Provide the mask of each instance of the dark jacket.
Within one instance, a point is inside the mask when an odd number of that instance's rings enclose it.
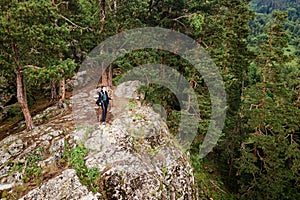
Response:
[[[107,91],[103,92],[103,90],[101,90],[97,93],[99,93],[98,100],[97,102],[103,103],[103,95],[105,94],[107,98],[106,99],[106,103],[109,104],[110,97],[109,99]]]

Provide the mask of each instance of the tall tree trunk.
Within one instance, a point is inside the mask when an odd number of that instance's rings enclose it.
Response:
[[[162,58],[160,68],[160,77],[163,79],[165,79],[165,70],[164,63],[165,65],[165,60],[166,59]]]
[[[51,101],[54,101],[57,97],[57,93],[56,88],[57,90],[56,86],[56,82],[53,78],[51,81]]]
[[[258,125],[258,132],[259,134],[263,133],[261,131],[261,122],[263,119],[263,112],[265,101],[266,85],[267,79],[266,75],[267,77],[267,71],[269,64],[269,59],[267,59],[266,62],[265,66],[263,68],[263,80],[262,93],[260,105],[259,104],[260,110],[260,114],[259,112],[260,120],[261,120]]]
[[[117,0],[115,0],[113,1],[114,5],[114,12],[116,15],[117,9]]]
[[[65,99],[65,95],[66,97],[65,92],[66,94],[65,78],[62,78],[60,81],[60,92],[61,100],[64,101]]]
[[[101,68],[102,66],[102,85],[104,86],[108,86],[108,77],[107,70],[108,69],[104,68],[104,65],[103,62]]]
[[[192,94],[188,93],[188,102],[186,110],[187,111],[189,112],[192,106],[191,103],[191,95]],[[196,83],[193,78],[190,80],[190,84],[189,85],[191,90],[194,90],[195,86],[196,88]]]
[[[105,19],[105,0],[100,0],[100,20],[102,23]]]
[[[177,85],[178,93],[179,91],[181,88],[180,89],[181,79],[182,75],[180,74],[179,73],[177,80],[176,87]]]
[[[108,74],[108,85],[111,89],[112,88],[112,84],[113,74],[113,69],[112,65],[110,65],[108,71],[109,69]]]
[[[100,0],[99,4],[100,2],[100,21],[101,23],[100,28],[100,32],[102,32],[104,26],[105,16],[105,0]]]
[[[18,102],[21,108],[25,119],[26,125],[26,129],[28,130],[32,130],[34,126],[33,124],[32,117],[31,117],[27,102],[26,92],[26,88],[25,86],[22,72],[16,69],[15,71],[17,79],[17,96]]]

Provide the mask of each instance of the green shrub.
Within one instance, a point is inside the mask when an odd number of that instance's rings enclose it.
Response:
[[[81,183],[86,186],[93,192],[97,192],[99,190],[100,182],[99,183],[100,178],[100,174],[99,169],[94,167],[90,169],[87,168],[84,158],[88,155],[88,150],[81,144],[79,144],[76,148],[72,149],[69,155],[69,162],[72,167],[76,170],[76,173],[79,178]]]
[[[25,182],[27,182],[40,176],[41,176],[42,172],[42,168],[38,165],[38,161],[39,161],[43,160],[44,154],[44,149],[41,147],[40,147],[27,155],[25,158],[26,162],[25,167],[25,173],[22,179]]]

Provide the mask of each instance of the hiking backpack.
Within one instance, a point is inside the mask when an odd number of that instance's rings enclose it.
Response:
[[[106,91],[102,93],[102,98],[103,102],[109,101],[108,100],[108,96]]]

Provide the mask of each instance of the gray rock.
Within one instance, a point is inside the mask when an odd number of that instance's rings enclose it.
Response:
[[[13,156],[14,156],[20,153],[23,149],[25,145],[21,139],[19,139],[17,140],[10,145],[7,149],[8,152]]]
[[[39,140],[44,141],[49,140],[47,141],[51,141],[52,137],[51,135],[46,134],[41,136],[40,135]]]
[[[115,96],[123,98],[130,98],[137,99],[139,95],[138,96],[137,89],[141,86],[141,82],[139,81],[129,81],[119,84],[114,93],[115,95]]]
[[[50,147],[49,152],[51,153],[57,163],[63,156],[63,154],[65,146],[64,138],[61,138],[63,139],[54,140],[51,146]]]
[[[72,97],[78,100],[78,105],[73,105],[74,110],[80,110],[69,115],[61,116],[62,112],[58,110],[56,106],[46,109],[37,119],[61,115],[47,124],[39,126],[30,132],[22,132],[18,135],[10,136],[0,142],[0,153],[1,157],[0,168],[1,187],[5,188],[9,186],[22,184],[22,178],[24,172],[11,171],[13,163],[24,164],[26,156],[38,148],[44,147],[42,156],[43,160],[36,163],[43,169],[56,164],[62,156],[65,146],[65,141],[68,141],[70,147],[74,147],[75,142],[84,144],[90,151],[85,161],[88,168],[97,167],[101,172],[101,194],[94,194],[81,184],[74,169],[68,169],[58,176],[49,180],[31,191],[20,199],[80,199],[84,200],[97,199],[165,199],[197,199],[197,190],[194,182],[193,171],[189,161],[189,156],[182,152],[179,146],[169,132],[164,119],[150,107],[144,107],[138,104],[135,108],[125,106],[117,111],[118,115],[114,115],[114,120],[105,126],[98,127],[88,118],[95,117],[91,103],[94,91],[89,93],[81,93]],[[128,103],[128,98],[137,98],[135,91],[140,85],[132,81],[115,90],[121,97],[121,103]],[[67,130],[72,130],[67,135],[65,123],[72,124],[74,119],[84,116],[84,123],[81,127],[74,131],[74,127]]]
[[[4,147],[3,147],[1,148],[0,149],[0,166],[7,162],[11,157],[11,153],[10,155]]]
[[[161,119],[159,114],[155,113],[150,107],[139,107],[129,112],[125,112],[113,121],[111,125],[107,125],[84,136],[84,131],[73,132],[79,143],[83,142],[90,152],[86,159],[86,163],[89,168],[96,167],[103,173],[104,187],[105,192],[110,199],[176,199],[197,199],[197,192],[195,186],[192,167],[189,163],[189,158],[178,147],[172,136],[168,132],[165,122]]]
[[[15,185],[13,184],[0,184],[0,191],[6,190],[11,188]]]
[[[97,199],[97,197],[90,192],[89,192],[85,186],[82,186],[76,174],[76,171],[72,169],[67,169],[60,175],[52,179],[51,179],[42,185],[35,189],[31,191],[26,195],[23,197],[19,199],[22,200],[37,200],[41,199],[46,200],[57,200],[66,199],[70,200],[87,199],[87,198],[92,199]]]
[[[26,166],[26,160],[27,156],[34,152],[36,153],[36,150],[40,151],[40,159],[46,159],[44,160],[38,161],[37,165],[43,169],[55,164],[59,161],[62,156],[64,149],[64,138],[61,137],[62,130],[58,130],[51,124],[57,125],[57,121],[61,119],[54,119],[48,124],[38,126],[33,130],[28,132],[24,131],[9,136],[0,141],[0,184],[17,185],[22,184],[22,178],[26,172],[25,170]],[[57,108],[54,106],[45,110],[40,117],[47,116],[52,116],[53,113],[58,113]],[[65,115],[63,119],[73,119],[71,115]],[[58,124],[58,127],[67,129],[64,126],[65,122],[62,124]],[[39,116],[34,116],[38,119]],[[72,121],[69,120],[68,124]],[[69,136],[66,136],[67,139]]]
[[[54,131],[49,134],[49,135],[53,137],[57,137],[63,132],[61,130],[59,131]]]
[[[45,160],[43,160],[38,163],[38,166],[42,167],[40,168],[45,168],[51,166],[53,166],[57,164],[57,159],[56,161],[55,156],[51,156],[49,157]]]

